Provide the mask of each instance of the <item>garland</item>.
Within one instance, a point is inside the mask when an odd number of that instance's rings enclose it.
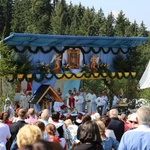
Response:
[[[129,47],[126,51],[124,50],[120,47],[116,50],[118,51],[112,50],[114,49],[110,47],[107,49],[103,49],[105,48],[101,47],[97,50],[96,51],[93,47],[89,47],[89,49],[85,51],[82,47],[66,46],[61,50],[57,49],[55,46],[51,46],[48,50],[44,50],[43,47],[36,47],[36,49],[35,50],[31,50],[33,49],[29,46],[27,46],[23,47],[20,51],[16,46],[10,46],[10,49],[14,49],[15,51],[19,53],[23,53],[27,50],[31,53],[36,54],[40,51],[45,54],[51,52],[53,49],[56,53],[61,54],[65,52],[65,50],[66,50],[70,48],[79,48],[83,54],[87,54],[91,52],[91,51],[95,54],[97,54],[101,52],[105,53],[103,54],[108,54],[110,52],[114,53],[112,54],[117,54],[121,52],[124,54],[126,54],[131,50],[133,49]]]
[[[136,74],[132,72],[109,72],[109,71],[107,72],[91,73],[82,73],[76,74],[72,73],[66,74],[32,74],[32,78],[31,76],[29,79],[28,74],[22,74],[21,78],[15,75],[13,75],[13,78],[9,79],[8,77],[8,82],[12,82],[17,78],[20,82],[24,80],[24,79],[28,82],[32,82],[34,79],[36,82],[40,82],[44,80],[44,79],[51,80],[54,76],[57,79],[61,79],[65,78],[69,80],[70,79],[74,78],[79,79],[85,78],[89,79],[92,78],[96,78],[94,79],[102,77],[103,80],[104,78],[109,77],[111,79],[118,78],[116,79],[121,79],[123,78],[128,79],[130,77],[133,79],[135,79],[137,75],[138,74]]]

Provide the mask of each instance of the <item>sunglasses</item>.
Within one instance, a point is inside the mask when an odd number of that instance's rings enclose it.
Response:
[[[138,122],[132,121],[129,122],[131,123],[138,124]]]

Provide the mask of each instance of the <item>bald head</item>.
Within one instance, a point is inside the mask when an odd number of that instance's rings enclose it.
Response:
[[[118,116],[118,110],[116,109],[111,109],[109,113],[111,119],[112,118],[117,118]]]
[[[137,110],[137,116],[139,124],[144,124],[149,125],[150,123],[150,108],[145,106],[141,107]]]

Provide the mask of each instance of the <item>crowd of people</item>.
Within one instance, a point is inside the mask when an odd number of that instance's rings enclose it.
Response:
[[[79,93],[74,87],[73,91],[69,90],[65,97],[65,102],[55,102],[53,106],[54,110],[51,114],[49,109],[44,109],[37,113],[34,107],[29,108],[25,108],[17,106],[15,110],[12,111],[11,103],[9,103],[4,107],[4,111],[0,113],[0,150],[113,150],[150,150],[150,144],[148,141],[150,134],[150,108],[144,106],[138,109],[136,113],[128,114],[119,114],[117,107],[113,107],[109,111],[107,108],[108,102],[108,98],[104,91],[97,97],[93,90],[90,89],[89,93],[85,93],[84,88],[81,89]],[[97,106],[103,106],[102,112],[100,114],[97,110]],[[58,96],[63,96],[59,87],[57,90]],[[75,109],[77,110],[75,114],[73,113]],[[114,98],[116,102],[116,94]],[[12,116],[12,112],[14,113]]]
[[[80,113],[75,118],[70,114],[64,115],[54,111],[51,116],[48,109],[41,110],[43,111],[38,114],[37,115],[33,107],[27,110],[20,108],[16,115],[10,119],[10,115],[9,111],[3,112],[0,115],[0,150],[49,150],[99,150],[112,150],[112,148],[115,150],[149,150],[150,148],[149,138],[150,134],[150,126],[149,128],[150,120],[150,108],[143,106],[136,111],[138,112],[127,115],[123,114],[119,115],[117,110],[115,107],[102,116],[96,112],[92,112],[91,114],[85,113],[84,114]]]

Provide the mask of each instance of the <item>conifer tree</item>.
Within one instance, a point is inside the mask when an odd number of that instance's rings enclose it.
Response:
[[[138,33],[138,36],[145,37],[149,36],[148,35],[148,31],[146,29],[144,22],[142,20],[142,24],[141,22]]]
[[[115,33],[114,27],[115,19],[111,11],[110,15],[109,13],[106,20],[104,23],[105,23],[106,33],[105,35],[108,36],[114,36],[114,31]]]
[[[72,20],[70,28],[71,34],[76,35],[80,35],[79,29],[82,23],[82,19],[85,11],[85,7],[83,7],[80,3],[79,6],[77,5],[74,6],[74,13],[73,20]]]
[[[125,35],[127,37],[131,37],[133,34],[133,29],[130,21],[127,19],[126,22]]]
[[[91,31],[94,29],[92,23],[93,25],[93,21],[95,12],[94,8],[89,9],[91,8],[87,8],[84,13],[83,17],[81,21],[82,22],[79,29],[80,33],[80,35],[93,35],[91,34],[95,32],[96,31]]]
[[[12,9],[13,1],[11,0],[0,0],[0,35],[4,35],[5,37],[9,35],[11,30],[10,31],[11,25],[12,13]]]
[[[8,49],[8,47],[3,44],[5,43],[1,42],[0,45],[0,77],[5,76],[9,74],[14,74],[16,70],[16,66],[13,64],[16,60],[17,59],[17,55],[15,55],[13,50]]]
[[[12,22],[11,31],[13,32],[20,33],[25,32],[26,28],[27,28],[26,23],[27,25],[27,21],[26,19],[28,15],[28,11],[30,8],[31,7],[30,0],[21,1],[19,0],[14,0],[14,2],[12,10],[12,17],[11,24]]]
[[[66,16],[65,21],[66,19],[66,24],[65,33],[66,35],[70,35],[73,34],[72,31],[71,27],[73,20],[75,12],[75,8],[71,2],[70,3],[67,8],[65,16]]]
[[[56,6],[56,5],[59,0],[53,0],[52,4],[53,8],[54,10]]]
[[[52,34],[57,34],[61,35],[62,34],[63,35],[65,31],[65,28],[63,22],[64,17],[63,8],[61,2],[57,2],[59,3],[56,3],[56,7],[55,10],[53,10],[51,18],[51,28],[49,32]]]
[[[51,5],[50,0],[30,0],[31,4],[31,6],[27,13],[26,18],[27,22],[26,24],[26,28],[25,32],[28,33],[37,33],[44,34],[48,33],[48,30],[50,26],[50,18],[52,10],[52,3]]]
[[[14,51],[10,50],[2,41],[0,44],[0,110],[2,110],[3,103],[5,98],[8,96],[13,99],[13,98],[15,94],[15,87],[17,83],[17,81],[11,82],[9,85],[8,81],[9,77],[7,77],[11,74],[15,74],[16,72],[16,65],[13,64],[16,59],[17,59],[17,55],[15,55]]]
[[[99,29],[99,35],[102,36],[104,35],[105,37],[106,33],[106,25],[105,27],[106,24],[105,23],[106,19],[104,15],[104,13],[102,9],[101,7],[97,14],[98,15]]]
[[[131,26],[132,26],[132,36],[137,36],[138,34],[139,27],[137,23],[135,22],[137,21],[134,21]]]
[[[100,10],[96,13],[95,13],[93,17],[94,17],[93,22],[91,26],[91,31],[92,31],[90,35],[96,35],[96,36],[100,35],[100,32],[102,36],[102,33],[101,31],[102,29],[105,36],[105,28],[103,28],[104,26],[105,19],[104,14],[102,9],[100,7]]]
[[[120,14],[119,12],[117,19],[116,17],[115,31],[115,35],[118,36],[124,36],[125,35],[126,23],[127,18],[126,18],[124,13],[122,12],[124,11],[120,11]]]

